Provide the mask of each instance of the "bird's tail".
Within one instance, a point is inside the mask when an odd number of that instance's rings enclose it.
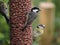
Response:
[[[27,25],[25,25],[22,30],[23,32],[27,27]]]
[[[9,24],[9,20],[6,14],[3,14],[4,18],[5,17],[7,24]]]
[[[9,20],[7,16],[5,14],[5,18],[8,25],[9,24]]]

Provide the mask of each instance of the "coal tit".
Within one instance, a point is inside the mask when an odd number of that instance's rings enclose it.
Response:
[[[31,24],[36,18],[38,16],[38,12],[41,10],[37,7],[33,7],[30,12],[26,14],[26,21],[24,26],[22,30],[23,32],[25,30],[27,26]]]

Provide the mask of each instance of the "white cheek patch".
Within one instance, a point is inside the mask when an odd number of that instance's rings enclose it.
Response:
[[[37,12],[39,10],[35,9],[34,8],[33,12]]]
[[[40,25],[39,28],[43,29],[42,25],[41,27]]]

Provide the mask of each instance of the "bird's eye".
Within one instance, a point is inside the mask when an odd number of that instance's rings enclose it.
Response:
[[[39,26],[36,27],[39,28]]]
[[[36,11],[37,13],[39,12],[37,11]]]

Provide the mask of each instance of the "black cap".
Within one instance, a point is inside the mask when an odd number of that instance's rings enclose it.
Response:
[[[34,7],[30,10],[33,11],[34,9],[38,9],[39,12],[41,10],[37,7]]]

